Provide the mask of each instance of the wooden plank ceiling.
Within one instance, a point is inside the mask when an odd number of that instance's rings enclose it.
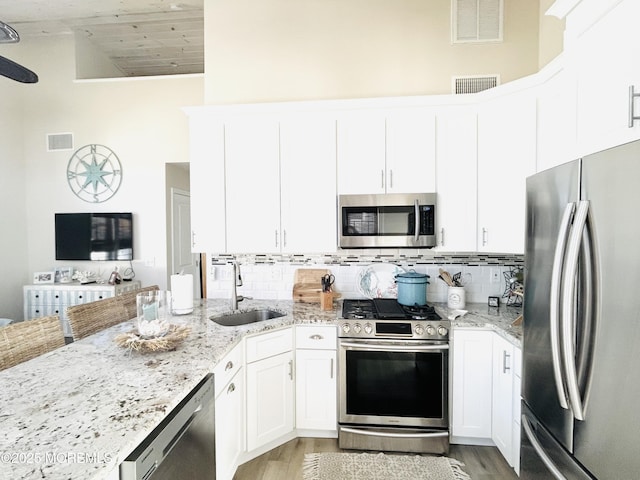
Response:
[[[126,76],[166,75],[204,72],[204,39],[203,0],[188,0],[172,2],[161,0],[0,0],[0,19],[15,28],[22,38],[67,33],[86,38],[100,51]]]

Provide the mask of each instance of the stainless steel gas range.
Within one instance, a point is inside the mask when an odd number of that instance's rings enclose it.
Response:
[[[394,299],[344,300],[339,327],[339,444],[341,448],[389,451],[447,453],[449,448],[448,376],[449,364],[449,338],[450,322],[441,318],[430,305],[410,307],[401,305]]]

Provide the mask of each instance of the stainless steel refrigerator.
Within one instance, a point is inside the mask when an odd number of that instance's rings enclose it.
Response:
[[[527,179],[527,206],[523,357],[521,477],[525,479],[587,479],[612,480],[640,478],[640,142],[632,142],[544,171]]]

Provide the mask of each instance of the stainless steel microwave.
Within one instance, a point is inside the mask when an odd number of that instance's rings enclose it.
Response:
[[[436,193],[422,193],[420,194],[376,194],[338,195],[338,212],[339,246],[343,248],[388,247],[403,248],[401,247],[428,248],[436,246],[435,223]]]

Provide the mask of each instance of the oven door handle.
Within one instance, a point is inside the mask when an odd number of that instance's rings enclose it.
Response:
[[[448,344],[428,345],[418,345],[414,346],[410,345],[384,344],[362,343],[352,342],[346,342],[342,341],[340,344],[341,347],[351,348],[366,351],[389,351],[412,352],[438,351],[450,349]]]
[[[344,432],[353,434],[371,436],[382,437],[405,438],[422,438],[445,437],[450,436],[448,431],[435,432],[419,433],[396,433],[376,431],[372,431],[356,429],[345,427],[341,427],[340,430]]]

